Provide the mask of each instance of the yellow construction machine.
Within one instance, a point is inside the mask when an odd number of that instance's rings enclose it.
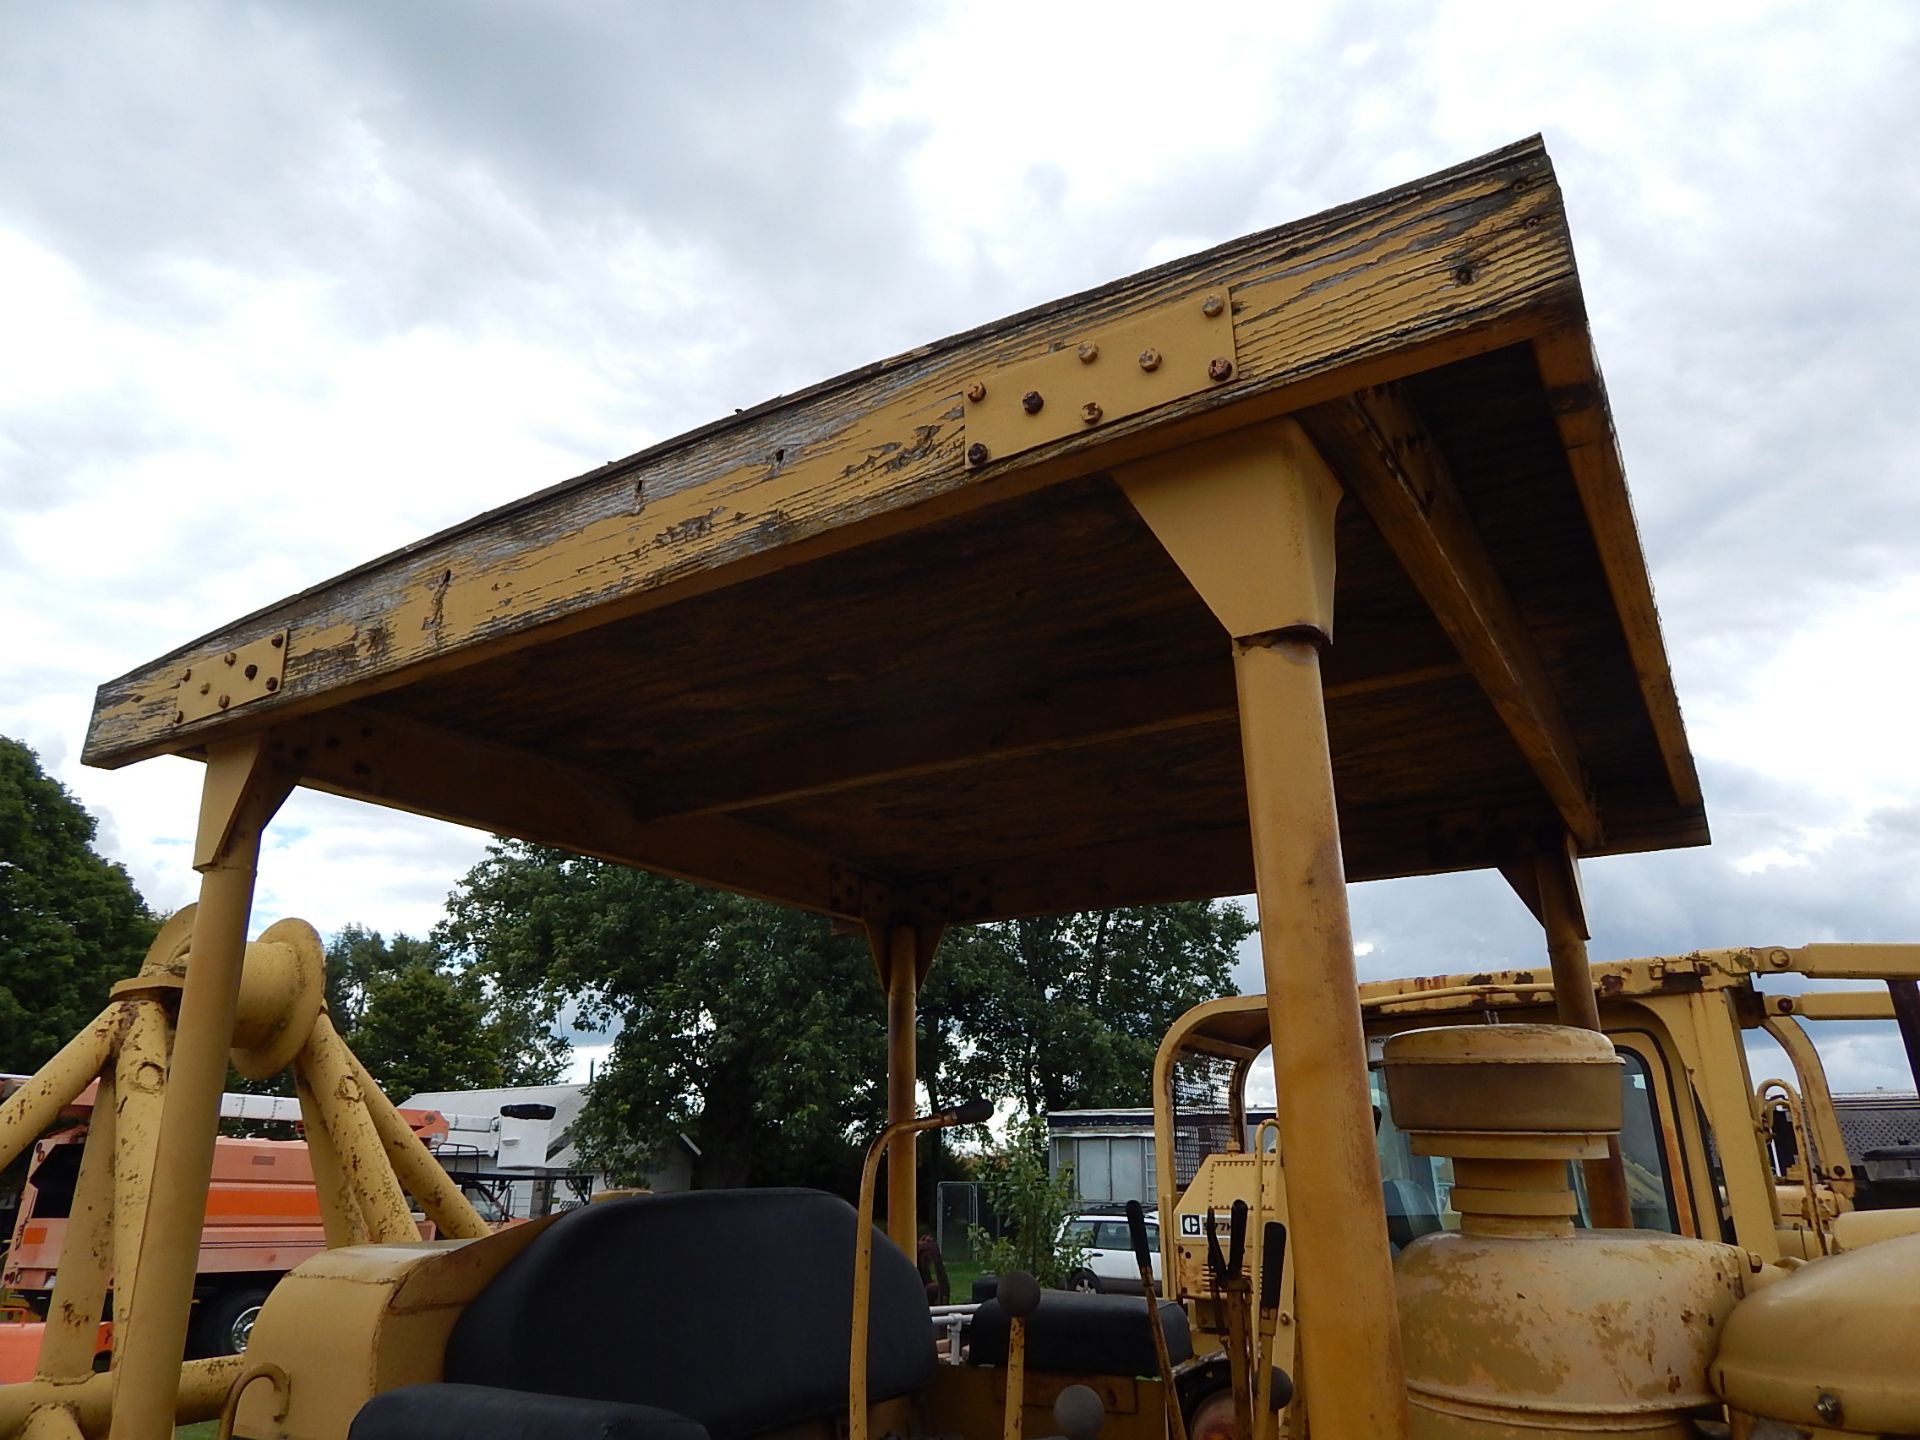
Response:
[[[1833,1354],[1775,1355],[1763,1326],[1759,1355],[1726,1353],[1695,1333],[1696,1365],[1643,1369],[1634,1377],[1598,1360],[1597,1337],[1575,1321],[1518,1341],[1532,1361],[1557,1355],[1578,1378],[1540,1386],[1476,1353],[1468,1369],[1449,1374],[1432,1349],[1456,1325],[1447,1247],[1473,1235],[1569,1240],[1528,1283],[1528,1299],[1611,1327],[1618,1306],[1658,1296],[1650,1286],[1610,1298],[1594,1232],[1637,1231],[1630,1255],[1655,1257],[1669,1276],[1701,1278],[1687,1263],[1716,1255],[1738,1279],[1715,1298],[1681,1285],[1677,1304],[1723,1317],[1738,1294],[1817,1260],[1920,1232],[1920,1189],[1907,1178],[1920,1144],[1850,1146],[1808,1024],[1897,1019],[1896,1006],[1920,973],[1920,945],[1818,945],[1721,950],[1592,965],[1614,1094],[1599,1094],[1590,1135],[1548,1142],[1510,1132],[1552,1128],[1528,1107],[1541,1074],[1527,1062],[1537,1028],[1559,1020],[1550,973],[1520,970],[1373,982],[1360,986],[1388,1242],[1395,1257],[1404,1338],[1422,1349],[1409,1364],[1410,1396],[1424,1423],[1471,1412],[1518,1433],[1580,1433],[1581,1415],[1606,1415],[1653,1435],[1719,1408],[1712,1383],[1742,1384],[1755,1366],[1777,1387],[1799,1376],[1815,1416],[1823,1393],[1841,1413],[1864,1376],[1910,1372],[1917,1338],[1895,1311],[1872,1323],[1872,1299],[1839,1331],[1847,1368],[1829,1369]],[[1197,1357],[1178,1381],[1194,1440],[1219,1440],[1232,1433],[1237,1408],[1263,1415],[1260,1377],[1297,1365],[1291,1297],[1273,1290],[1260,1311],[1223,1305],[1222,1274],[1252,1283],[1284,1249],[1289,1217],[1285,1148],[1271,1123],[1249,1122],[1265,1106],[1273,1059],[1266,997],[1238,996],[1197,1005],[1170,1028],[1157,1057],[1154,1086],[1157,1195],[1171,1219],[1161,1227],[1166,1292],[1189,1308]],[[1444,1046],[1443,1061],[1496,1077],[1462,1086],[1453,1071],[1427,1071],[1417,1092],[1406,1094],[1407,1046]],[[1484,1153],[1528,1144],[1560,1173],[1492,1186],[1486,1166],[1521,1156]],[[1247,1257],[1225,1271],[1208,1236],[1239,1210]],[[1755,1082],[1743,1037],[1760,1031],[1777,1042],[1782,1072]],[[1879,1107],[1920,1143],[1912,1099],[1881,1096]],[[1884,981],[1870,988],[1785,989],[1808,979]],[[1604,1215],[1605,1197],[1625,1191],[1627,1215]],[[1721,1243],[1670,1250],[1660,1235]],[[1436,1109],[1436,1092],[1463,1109]]]
[[[114,1123],[93,1133],[71,1228],[87,1258],[60,1271],[51,1335],[90,1335],[109,1268],[118,1303],[111,1371],[94,1376],[78,1343],[50,1341],[35,1380],[0,1389],[0,1435],[161,1440],[177,1420],[207,1417],[261,1439],[670,1433],[678,1440],[868,1436],[1184,1436],[1181,1379],[1200,1366],[1178,1304],[1040,1292],[1010,1276],[958,1355],[937,1360],[914,1268],[914,1132],[966,1116],[916,1116],[915,997],[949,925],[1101,906],[1258,894],[1286,1219],[1215,1207],[1209,1323],[1239,1338],[1234,1431],[1356,1440],[1403,1436],[1682,1435],[1716,1421],[1743,1435],[1920,1433],[1919,1367],[1886,1358],[1913,1327],[1920,1238],[1896,1238],[1784,1268],[1770,1237],[1571,1229],[1565,1159],[1586,1160],[1594,1216],[1627,1221],[1618,1054],[1602,1033],[1577,897],[1581,857],[1706,843],[1707,831],[1551,164],[1535,139],[1398,188],[1048,305],[758,406],[461,524],[236,621],[101,687],[83,756],[108,768],[171,753],[206,764],[194,853],[200,901],[90,1030],[0,1110],[0,1158],[95,1074],[116,1086]],[[488,1236],[444,1193],[327,1024],[295,921],[247,941],[262,832],[296,785],[449,820],[800,906],[865,930],[887,995],[889,1115],[864,1192],[886,1156],[885,1235],[840,1199],[802,1191],[621,1198]],[[1394,1253],[1375,1140],[1374,1093],[1346,905],[1347,881],[1478,868],[1507,872],[1544,923],[1557,1024],[1422,1028],[1385,1042],[1392,1120],[1416,1154],[1449,1159],[1460,1229]],[[229,1054],[261,1070],[293,1064],[338,1177],[323,1189],[332,1244],[273,1290],[241,1358],[181,1364],[218,1102]],[[409,1233],[416,1202],[447,1239]],[[191,563],[221,566],[217,535]]]

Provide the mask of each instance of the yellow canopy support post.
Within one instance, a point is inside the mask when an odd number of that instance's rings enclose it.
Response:
[[[887,997],[888,1033],[888,1125],[893,1126],[914,1119],[917,1113],[917,996],[931,963],[941,934],[941,928],[869,921],[866,928],[879,976]],[[889,1142],[887,1153],[887,1235],[910,1257],[916,1250],[918,1215],[915,1132],[900,1131]]]
[[[194,860],[202,879],[190,956],[160,1122],[153,1181],[139,1253],[140,1309],[116,1335],[120,1356],[110,1432],[113,1440],[165,1440],[172,1432],[219,1114],[219,1099],[226,1077],[261,839],[265,826],[291,789],[292,777],[269,763],[263,735],[210,746]]]
[[[1589,934],[1579,880],[1574,838],[1568,835],[1559,846],[1542,848],[1534,858],[1534,872],[1554,985],[1556,1012],[1561,1024],[1603,1033],[1587,946]],[[1592,1224],[1599,1228],[1633,1228],[1633,1219],[1618,1134],[1608,1136],[1606,1158],[1581,1161]]]
[[[1117,472],[1122,489],[1231,636],[1276,1080],[1278,1120],[1287,1158],[1304,1371],[1314,1377],[1308,1403],[1314,1432],[1338,1440],[1390,1440],[1407,1435],[1404,1373],[1397,1327],[1385,1319],[1397,1313],[1371,1107],[1320,673],[1320,649],[1331,639],[1337,482],[1297,423],[1282,421],[1233,434]]]

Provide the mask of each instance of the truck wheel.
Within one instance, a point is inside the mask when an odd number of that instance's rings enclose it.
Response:
[[[268,1292],[264,1288],[242,1287],[220,1293],[203,1302],[195,1322],[195,1349],[201,1358],[211,1358],[243,1352],[247,1346],[255,1320]]]

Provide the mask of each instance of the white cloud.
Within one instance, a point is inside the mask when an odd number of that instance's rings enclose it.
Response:
[[[1590,865],[1596,955],[1659,953],[1701,943],[1920,935],[1920,762],[1906,732],[1920,632],[1920,490],[1911,484],[1908,376],[1920,369],[1920,296],[1908,253],[1920,220],[1920,10],[1899,3],[1730,5],[1223,5],[1170,25],[1165,7],[1119,4],[632,8],[567,3],[533,9],[364,4],[235,12],[196,0],[22,10],[0,68],[0,316],[0,731],[28,740],[103,819],[102,839],[162,906],[184,901],[196,766],[165,760],[106,775],[76,764],[94,685],[233,617],[454,520],[763,398],[901,348],[1418,175],[1540,129],[1556,160],[1717,838],[1714,851]],[[479,848],[476,836],[305,798],[290,806],[262,876],[262,911],[420,931]],[[1479,875],[1357,888],[1355,951],[1367,976],[1538,962],[1538,929],[1497,879]]]

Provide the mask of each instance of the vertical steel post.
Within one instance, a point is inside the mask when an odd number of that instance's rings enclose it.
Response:
[[[1318,653],[1333,631],[1334,516],[1341,488],[1299,426],[1286,419],[1209,441],[1115,472],[1124,491],[1232,638],[1253,857],[1289,1206],[1305,1400],[1312,1431],[1327,1440],[1397,1440],[1408,1435],[1404,1375],[1333,785]]]
[[[172,1434],[195,1274],[233,1028],[261,839],[265,825],[291,788],[291,778],[266,763],[264,736],[209,747],[194,862],[202,877],[192,945],[159,1129],[153,1182],[139,1251],[140,1309],[115,1337],[120,1354],[110,1440],[165,1440]]]
[[[1569,835],[1558,848],[1541,850],[1535,857],[1534,869],[1553,980],[1557,1017],[1562,1025],[1603,1033],[1587,948],[1588,931],[1578,881],[1577,864]],[[1592,1222],[1598,1228],[1632,1229],[1633,1221],[1618,1135],[1608,1137],[1608,1156],[1581,1162]]]
[[[893,925],[887,930],[888,1076],[888,1121],[890,1125],[912,1120],[917,1112],[917,1002],[919,959],[916,930],[910,925]],[[917,1134],[904,1132],[890,1140],[887,1157],[888,1235],[911,1258],[917,1251]]]

